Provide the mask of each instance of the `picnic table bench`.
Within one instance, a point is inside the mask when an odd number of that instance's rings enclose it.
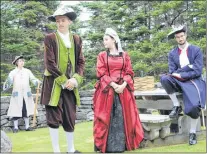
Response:
[[[173,108],[173,104],[168,95],[164,89],[157,88],[157,89],[149,91],[136,91],[135,90],[134,95],[136,99],[136,102],[138,106],[139,109],[149,109],[166,110],[171,110]],[[180,93],[176,93],[177,96],[180,101],[182,101],[182,94]],[[182,103],[181,104],[182,106]]]
[[[150,140],[153,140],[160,137],[160,138],[164,138],[168,136],[173,133],[183,134],[184,133],[189,133],[189,127],[190,121],[189,117],[184,114],[181,113],[178,117],[173,119],[169,118],[169,114],[173,107],[173,103],[164,89],[157,88],[157,89],[149,91],[135,91],[134,94],[138,108],[140,111],[140,119],[145,132],[145,137]],[[145,111],[150,109],[157,110],[159,114],[149,114],[144,113]],[[176,93],[177,96],[179,101],[180,101],[183,108],[184,110],[184,107],[182,101],[182,94],[180,93]],[[197,125],[197,131],[201,131],[201,124],[200,119]]]

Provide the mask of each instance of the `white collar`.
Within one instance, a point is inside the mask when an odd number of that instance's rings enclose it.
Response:
[[[23,69],[19,69],[17,66],[15,69],[18,73],[19,72],[24,70],[24,67],[21,68]]]
[[[190,44],[186,41],[185,47],[183,48],[182,49],[183,46],[182,45],[178,45],[179,49],[182,51],[186,51],[189,45]]]
[[[66,38],[64,37],[69,37],[69,31],[65,34],[61,33],[58,29],[57,31],[60,36]]]
[[[69,30],[68,33],[64,34],[57,30],[58,33],[62,39],[66,47],[67,48],[71,48],[71,43],[69,37]]]

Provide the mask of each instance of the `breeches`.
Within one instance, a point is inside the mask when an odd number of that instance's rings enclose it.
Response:
[[[186,112],[184,113],[194,119],[196,119],[200,116],[201,106],[199,102],[200,102],[197,89],[195,87],[190,81],[183,83],[172,77],[168,75],[163,75],[161,78],[161,83],[163,87],[169,95],[170,94],[177,92],[182,92],[183,94],[183,101],[185,108],[184,112]],[[188,87],[183,87],[185,83],[186,86],[188,83]],[[182,87],[180,86],[181,84],[182,86]]]
[[[168,75],[163,75],[160,80],[162,85],[165,90],[166,90],[167,94],[171,94],[176,92],[180,92],[182,91],[181,88],[178,84],[175,78],[172,77]]]
[[[66,89],[61,90],[61,94],[59,102],[57,107],[47,105],[45,106],[46,112],[46,117],[48,126],[52,128],[59,128],[59,124],[62,124],[63,127],[66,132],[73,132],[74,130],[76,115],[76,99],[73,91],[70,91]]]

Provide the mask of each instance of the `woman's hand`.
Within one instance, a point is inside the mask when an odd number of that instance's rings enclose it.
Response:
[[[110,84],[111,88],[112,86],[114,90],[118,88],[119,85],[114,82],[111,82]]]
[[[127,84],[125,80],[124,83],[122,85],[118,85],[118,88],[115,89],[115,92],[118,93],[123,93],[124,90]]]

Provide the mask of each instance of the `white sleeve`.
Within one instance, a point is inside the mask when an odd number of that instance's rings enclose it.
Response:
[[[28,70],[29,72],[29,77],[31,82],[36,86],[38,85],[38,81],[40,84],[40,80],[37,79],[30,70]]]
[[[14,81],[15,70],[14,72],[14,70],[10,72],[6,80],[3,85],[3,90],[5,90],[9,89],[12,85]]]

